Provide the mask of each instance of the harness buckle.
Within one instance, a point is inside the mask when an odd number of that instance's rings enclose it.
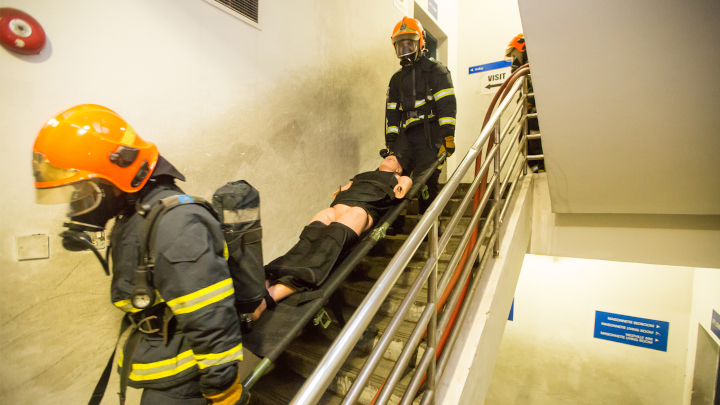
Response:
[[[134,328],[138,331],[145,334],[152,334],[160,331],[160,328],[153,328],[151,321],[159,318],[153,314],[152,316],[148,316],[143,318],[137,323],[131,316],[130,319]]]

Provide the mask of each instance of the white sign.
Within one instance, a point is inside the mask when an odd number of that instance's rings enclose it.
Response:
[[[510,66],[505,68],[497,69],[482,73],[480,80],[481,90],[481,94],[492,94],[496,93],[499,88],[503,83],[510,75]]]
[[[394,0],[394,4],[403,14],[407,16],[408,12],[408,5],[410,1],[411,0]]]

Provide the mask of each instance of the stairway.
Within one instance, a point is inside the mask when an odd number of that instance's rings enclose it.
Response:
[[[273,371],[262,378],[251,390],[251,405],[277,405],[289,403],[307,378],[314,370],[342,328],[336,317],[326,305],[327,312],[331,315],[332,323],[327,329],[310,324],[279,358]],[[428,257],[427,241],[419,248],[372,321],[366,333],[342,366],[318,404],[337,405],[350,388],[370,352],[381,336]],[[400,234],[386,237],[378,242],[336,292],[340,299],[342,316],[347,322],[419,220],[417,199],[407,206],[405,226]],[[424,287],[387,350],[359,400],[359,404],[369,404],[393,367],[426,304],[427,293]],[[469,223],[472,209],[468,207],[439,261],[438,274],[440,278]],[[457,209],[463,196],[467,193],[470,184],[461,184],[456,191],[440,217],[440,235],[443,231],[451,216]],[[390,403],[397,404],[412,376],[412,370],[408,370],[396,389]],[[418,350],[417,360],[423,355],[425,345],[424,341]],[[487,206],[492,207],[492,200]],[[485,222],[482,218],[480,226]]]

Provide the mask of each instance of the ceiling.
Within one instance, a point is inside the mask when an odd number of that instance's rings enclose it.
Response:
[[[720,215],[720,3],[716,0],[680,1],[620,0],[518,0],[527,43],[552,202],[553,213],[607,213]]]

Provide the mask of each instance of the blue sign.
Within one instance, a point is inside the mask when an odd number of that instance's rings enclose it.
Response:
[[[711,329],[714,334],[720,339],[720,314],[714,310],[713,310],[711,322]]]
[[[514,297],[513,299],[509,315],[508,319],[509,321],[513,321],[514,309]]]
[[[669,329],[669,323],[667,322],[635,317],[604,312],[600,311],[596,311],[594,337],[602,339],[662,351],[667,351],[667,345]]]
[[[438,7],[437,3],[433,0],[428,0],[428,8],[431,15],[437,20],[438,18]]]
[[[492,70],[503,68],[511,66],[511,62],[509,62],[502,60],[504,61],[499,61],[471,67],[469,69],[469,74],[477,73]]]

